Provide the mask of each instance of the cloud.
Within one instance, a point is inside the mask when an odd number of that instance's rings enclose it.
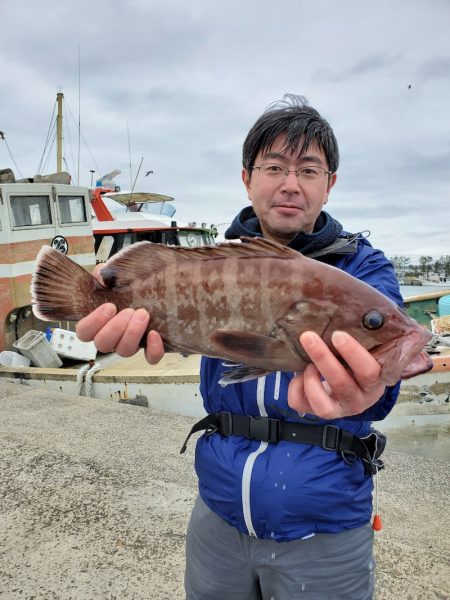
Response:
[[[401,56],[389,57],[379,54],[367,56],[357,61],[349,67],[344,69],[333,70],[329,68],[323,68],[316,71],[312,74],[312,78],[321,81],[336,83],[356,79],[362,76],[371,76],[390,68],[396,65],[403,60]]]
[[[449,159],[450,43],[448,33],[450,5],[440,0],[410,1],[408,9],[386,0],[373,4],[352,0],[346,2],[285,0],[275,5],[267,0],[230,1],[226,2],[147,0],[52,1],[3,0],[1,20],[0,69],[5,78],[0,105],[0,125],[23,175],[33,175],[41,158],[58,85],[65,94],[65,153],[71,172],[77,176],[79,95],[81,127],[80,180],[89,185],[92,168],[97,176],[118,167],[123,173],[117,178],[122,188],[129,188],[143,156],[143,167],[136,183],[139,188],[175,196],[178,221],[228,222],[248,201],[241,179],[241,150],[245,134],[265,107],[288,92],[304,94],[332,124],[338,138],[342,157],[337,183],[327,208],[350,230],[372,229],[372,240],[388,250],[428,248],[430,254],[450,253],[444,224],[450,222]],[[11,159],[0,139],[0,168],[11,166]],[[48,170],[54,170],[56,160],[52,154],[48,160]],[[78,54],[80,50],[81,90],[78,86]],[[145,179],[143,170],[155,171]]]
[[[417,68],[417,81],[428,81],[438,79],[444,79],[448,80],[450,73],[450,58],[446,57],[435,57],[425,61]]]

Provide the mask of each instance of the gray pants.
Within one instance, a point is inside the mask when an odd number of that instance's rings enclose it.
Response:
[[[374,585],[373,529],[369,525],[337,534],[317,534],[309,539],[284,542],[255,539],[241,533],[210,510],[198,496],[191,518],[187,535],[185,588],[187,600],[312,600],[372,600]]]

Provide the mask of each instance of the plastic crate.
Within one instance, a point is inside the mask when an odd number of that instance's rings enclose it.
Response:
[[[18,366],[22,367],[26,367],[30,366],[30,359],[17,352],[11,351],[2,351],[0,354],[0,365],[7,366],[11,366],[15,367]]]
[[[94,342],[84,342],[79,339],[74,332],[67,330],[56,328],[52,330],[51,343],[52,347],[58,355],[72,359],[86,361],[93,360],[96,358],[97,352]]]
[[[30,359],[31,363],[35,366],[49,368],[57,368],[62,366],[62,362],[47,339],[45,333],[40,331],[30,330],[23,336],[20,339],[13,343],[13,346],[23,355]]]

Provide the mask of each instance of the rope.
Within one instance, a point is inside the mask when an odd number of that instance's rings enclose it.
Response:
[[[81,138],[83,141],[96,169],[97,173],[100,173],[101,171],[98,166],[92,154],[85,138],[82,132],[80,131]],[[76,126],[78,127],[77,122],[72,112],[69,104],[66,98],[65,104],[72,119]]]
[[[82,395],[83,384],[85,388],[85,397],[92,397],[93,379],[94,374],[102,368],[99,363],[92,364],[92,361],[79,369],[77,376],[77,395]]]
[[[99,363],[95,363],[87,372],[85,381],[86,395],[87,397],[91,397],[92,393],[93,383],[92,379],[94,374],[101,369],[101,367]]]
[[[89,370],[90,366],[91,365],[87,364],[81,367],[78,372],[77,377],[77,395],[81,395],[82,390],[84,382],[84,377],[87,371]]]
[[[73,146],[71,138],[70,127],[67,126],[65,130],[67,132],[67,136],[69,141],[69,148],[73,167],[74,171],[76,167],[76,163],[74,155]],[[63,107],[66,123],[69,123],[69,117],[66,105],[66,103],[64,103]],[[67,170],[70,174],[70,170],[68,166],[67,162],[64,157],[64,159],[67,169]],[[66,152],[66,146],[65,144],[64,151],[64,155]]]
[[[53,148],[57,136],[56,131],[56,123],[55,126],[52,130],[53,136],[51,145],[48,151],[47,156],[45,160],[45,162],[42,167],[42,173],[45,173]]]
[[[55,100],[54,108],[53,106],[53,112],[50,120],[49,127],[46,138],[43,151],[38,167],[35,174],[39,174],[41,172],[42,162],[43,162],[47,146],[49,142],[52,130],[52,125],[55,126],[55,124],[53,120],[55,113],[57,104]]]
[[[0,132],[0,139],[2,139],[4,141],[9,154],[18,172],[22,179],[24,179],[24,178],[16,162],[8,145],[4,132]]]

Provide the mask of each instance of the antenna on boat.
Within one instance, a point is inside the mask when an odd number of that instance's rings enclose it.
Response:
[[[134,186],[135,187],[140,170],[144,159],[144,157],[141,157],[141,159],[137,173],[133,184],[131,190],[131,194],[134,190]]]
[[[128,122],[127,121],[127,136],[128,142],[129,158],[130,178],[130,188],[132,188],[133,177],[132,176],[131,154],[130,144],[129,127]]]
[[[57,173],[62,173],[62,148],[63,136],[62,132],[63,110],[62,111],[63,98],[64,96],[62,91],[58,91],[57,94]]]
[[[77,183],[79,186],[80,178],[80,148],[81,126],[81,68],[80,47],[80,43],[78,43],[78,103],[78,160],[77,179]]]

